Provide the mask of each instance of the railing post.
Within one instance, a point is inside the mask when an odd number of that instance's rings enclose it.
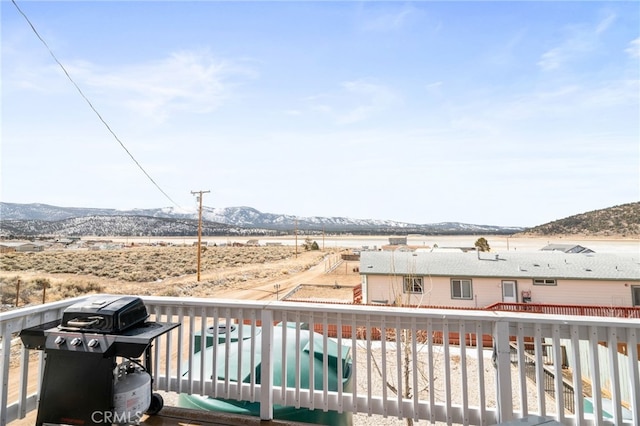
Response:
[[[262,309],[261,314],[262,331],[261,334],[261,371],[260,378],[261,382],[260,387],[260,418],[264,421],[269,421],[273,419],[273,337],[273,312],[267,309]]]
[[[496,388],[498,415],[498,421],[502,423],[513,419],[513,406],[511,382],[510,348],[509,341],[509,323],[504,321],[496,321],[494,324],[493,334],[494,346],[494,364],[497,376],[496,381],[497,390]],[[522,351],[522,348],[517,349]]]
[[[7,422],[7,416],[6,409],[8,402],[8,395],[9,379],[8,375],[9,373],[10,357],[11,335],[9,328],[6,323],[0,325],[0,336],[2,336],[2,340],[0,342],[0,418],[0,425],[5,425]]]

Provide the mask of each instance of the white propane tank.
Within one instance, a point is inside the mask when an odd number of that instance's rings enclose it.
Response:
[[[139,366],[129,361],[125,361],[116,367],[116,374],[114,388],[114,400],[113,423],[118,424],[138,424],[146,410],[150,407],[151,401],[151,376]]]

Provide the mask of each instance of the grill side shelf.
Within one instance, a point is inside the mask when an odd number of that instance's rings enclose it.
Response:
[[[130,329],[116,336],[114,344],[112,347],[114,353],[119,356],[134,357],[140,356],[151,343],[154,339],[162,335],[179,326],[179,323],[164,323],[148,322],[139,327]]]
[[[45,349],[46,336],[45,331],[58,327],[61,321],[60,319],[53,321],[36,326],[24,329],[20,331],[19,335],[24,345],[27,349],[40,350]]]

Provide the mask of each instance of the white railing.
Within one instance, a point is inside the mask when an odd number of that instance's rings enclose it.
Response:
[[[176,322],[182,325],[154,341],[152,375],[155,387],[162,391],[260,403],[260,418],[267,420],[274,417],[273,405],[318,410],[443,422],[449,424],[490,425],[531,415],[547,416],[567,425],[640,425],[640,388],[638,354],[640,320],[455,310],[439,310],[281,302],[261,302],[189,298],[143,297],[153,321]],[[66,301],[0,314],[1,349],[0,426],[23,416],[35,408],[43,363],[21,347],[16,335],[21,329],[60,318],[62,309],[80,299]],[[318,338],[309,341],[309,352],[322,361],[319,367],[302,356],[286,357],[285,350],[292,342],[296,347],[307,327],[320,333]],[[237,341],[225,339],[206,350],[197,350],[197,345],[206,348],[209,329],[239,323]],[[337,348],[337,354],[350,354],[345,363],[330,361],[328,347]],[[349,386],[331,386],[328,371],[350,382]],[[582,384],[585,371],[595,372],[589,386]],[[618,343],[627,343],[627,357],[618,355]],[[593,413],[585,411],[585,394],[593,406]],[[314,368],[322,368],[321,379],[315,379]],[[564,351],[567,355],[568,370],[562,368]],[[301,386],[303,375],[308,375],[308,385]],[[286,333],[276,327],[286,327],[292,333]],[[569,345],[580,350],[564,350]]]
[[[22,329],[47,323],[62,317],[62,313],[66,307],[84,298],[77,298],[48,304],[14,310],[0,314],[0,426],[4,426],[8,421],[24,417],[27,412],[36,408],[40,380],[44,367],[42,353],[37,353],[35,361],[31,359],[29,351],[23,347],[17,336]],[[36,374],[36,380],[28,380]],[[33,373],[34,368],[38,370]]]

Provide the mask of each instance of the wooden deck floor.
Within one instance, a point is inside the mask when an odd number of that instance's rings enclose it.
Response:
[[[315,426],[305,423],[288,422],[275,420],[271,421],[262,421],[256,417],[233,415],[206,411],[194,410],[165,406],[158,415],[150,416],[145,415],[140,423],[141,426],[295,426]],[[8,426],[32,426],[35,424],[37,413],[33,411],[23,419],[8,423]]]

